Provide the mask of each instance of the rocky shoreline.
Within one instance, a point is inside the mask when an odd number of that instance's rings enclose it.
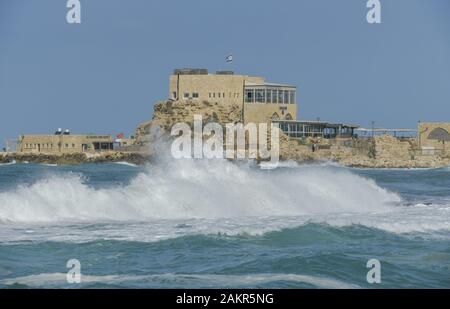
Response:
[[[450,159],[446,158],[436,158],[425,160],[421,159],[419,160],[409,159],[410,160],[370,158],[363,155],[353,154],[345,154],[345,151],[340,150],[334,151],[322,151],[320,150],[313,153],[297,153],[295,157],[285,157],[280,159],[280,161],[293,161],[302,164],[327,163],[325,162],[335,163],[343,166],[355,168],[371,168],[378,169],[399,168],[403,169],[426,168],[438,168],[450,166]],[[56,165],[71,165],[95,163],[103,163],[126,162],[138,165],[142,165],[151,161],[151,155],[142,153],[122,152],[114,152],[113,151],[92,155],[88,155],[84,153],[58,154],[45,154],[41,153],[37,154],[29,153],[0,153],[0,164],[17,163],[58,164]]]
[[[303,141],[290,139],[280,130],[280,161],[294,161],[300,163],[314,163],[333,162],[343,166],[358,168],[437,168],[450,166],[450,153],[444,154],[424,154],[419,150],[417,138],[400,139],[389,135],[376,136],[371,139],[356,138],[332,141],[321,138],[309,138]],[[21,162],[53,164],[72,164],[122,162],[127,162],[139,165],[150,161],[152,154],[161,151],[158,141],[161,136],[158,132],[168,136],[171,128],[175,123],[184,122],[193,125],[194,115],[201,114],[205,122],[215,121],[221,124],[242,122],[241,107],[234,105],[223,105],[216,103],[202,102],[162,101],[155,104],[153,116],[151,120],[139,125],[136,130],[134,148],[126,151],[109,151],[94,153],[78,153],[56,154],[32,153],[0,153],[0,163]],[[318,150],[312,151],[312,145],[316,145]]]
[[[50,154],[38,153],[20,153],[16,152],[0,153],[0,163],[6,164],[11,162],[22,163],[56,164],[61,165],[96,163],[121,162],[127,162],[139,165],[148,162],[151,157],[149,154],[137,152],[123,152],[110,151],[93,154],[85,153]]]

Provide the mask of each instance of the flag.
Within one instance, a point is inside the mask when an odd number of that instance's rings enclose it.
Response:
[[[120,133],[116,135],[116,138],[119,139],[124,139],[124,133]]]
[[[225,58],[226,62],[232,62],[233,60],[233,55],[229,55]]]

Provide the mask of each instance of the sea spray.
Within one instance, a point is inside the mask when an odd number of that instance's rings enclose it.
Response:
[[[127,185],[122,185],[110,188],[96,189],[90,187],[80,175],[70,173],[48,176],[28,186],[20,186],[15,189],[0,193],[0,220],[12,222],[47,222],[70,221],[126,220],[251,217],[274,216],[291,216],[342,213],[369,213],[390,211],[393,204],[400,202],[400,197],[377,186],[373,181],[356,175],[345,169],[314,167],[283,168],[272,171],[262,171],[247,163],[236,163],[219,159],[217,160],[171,160],[148,166],[145,172],[140,173]]]

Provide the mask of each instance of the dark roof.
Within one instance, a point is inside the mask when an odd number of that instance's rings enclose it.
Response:
[[[433,129],[429,135],[428,134],[428,139],[443,141],[450,141],[450,136],[449,132],[442,128],[438,127],[438,128]]]
[[[207,69],[195,68],[183,68],[181,69],[175,69],[173,74],[176,75],[206,75],[208,74],[208,70]]]

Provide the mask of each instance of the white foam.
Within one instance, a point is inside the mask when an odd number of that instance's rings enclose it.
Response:
[[[223,287],[251,286],[278,281],[285,281],[309,284],[319,288],[345,289],[352,288],[359,288],[359,285],[349,284],[338,280],[315,276],[295,274],[257,274],[235,275],[197,274],[178,274],[168,273],[166,274],[144,275],[109,275],[95,276],[82,274],[82,283],[92,283],[117,284],[134,281],[147,282],[162,282],[165,284],[172,282],[177,283],[182,282],[185,286],[187,282],[196,283],[197,285]],[[43,274],[25,276],[13,278],[1,279],[0,283],[5,285],[20,284],[28,285],[32,287],[68,285],[66,279],[66,274],[62,273],[41,273]]]
[[[147,172],[141,173],[126,186],[120,186],[109,189],[94,189],[88,186],[80,176],[75,174],[54,175],[26,187],[22,186],[12,191],[0,193],[0,220],[12,222],[39,222],[118,220],[175,219],[200,218],[224,218],[262,216],[290,216],[337,213],[364,213],[390,210],[389,204],[401,201],[398,196],[379,187],[372,181],[343,170],[309,167],[275,171],[268,174],[251,167],[247,164],[239,165],[223,160],[178,160],[173,163],[151,166]]]
[[[0,163],[0,166],[5,166],[12,165],[16,164],[16,160],[12,160],[11,162],[5,163]]]
[[[396,233],[427,232],[450,230],[450,207],[446,205],[423,205],[401,206],[401,197],[380,187],[374,181],[354,174],[351,170],[327,166],[288,166],[292,168],[269,170],[260,170],[250,163],[238,164],[223,160],[178,160],[152,165],[133,179],[129,185],[103,189],[95,189],[89,186],[83,177],[74,173],[59,174],[44,178],[29,186],[21,186],[13,190],[0,193],[0,229],[0,242],[31,241],[66,241],[81,242],[99,239],[111,239],[141,241],[155,241],[187,235],[224,233],[228,235],[247,234],[256,235],[280,229],[296,227],[310,222],[325,223],[337,226],[346,226],[357,224],[373,227]],[[94,224],[93,228],[85,227]]]
[[[114,162],[115,164],[124,165],[132,167],[137,167],[138,165],[125,161],[121,161],[117,162]]]

